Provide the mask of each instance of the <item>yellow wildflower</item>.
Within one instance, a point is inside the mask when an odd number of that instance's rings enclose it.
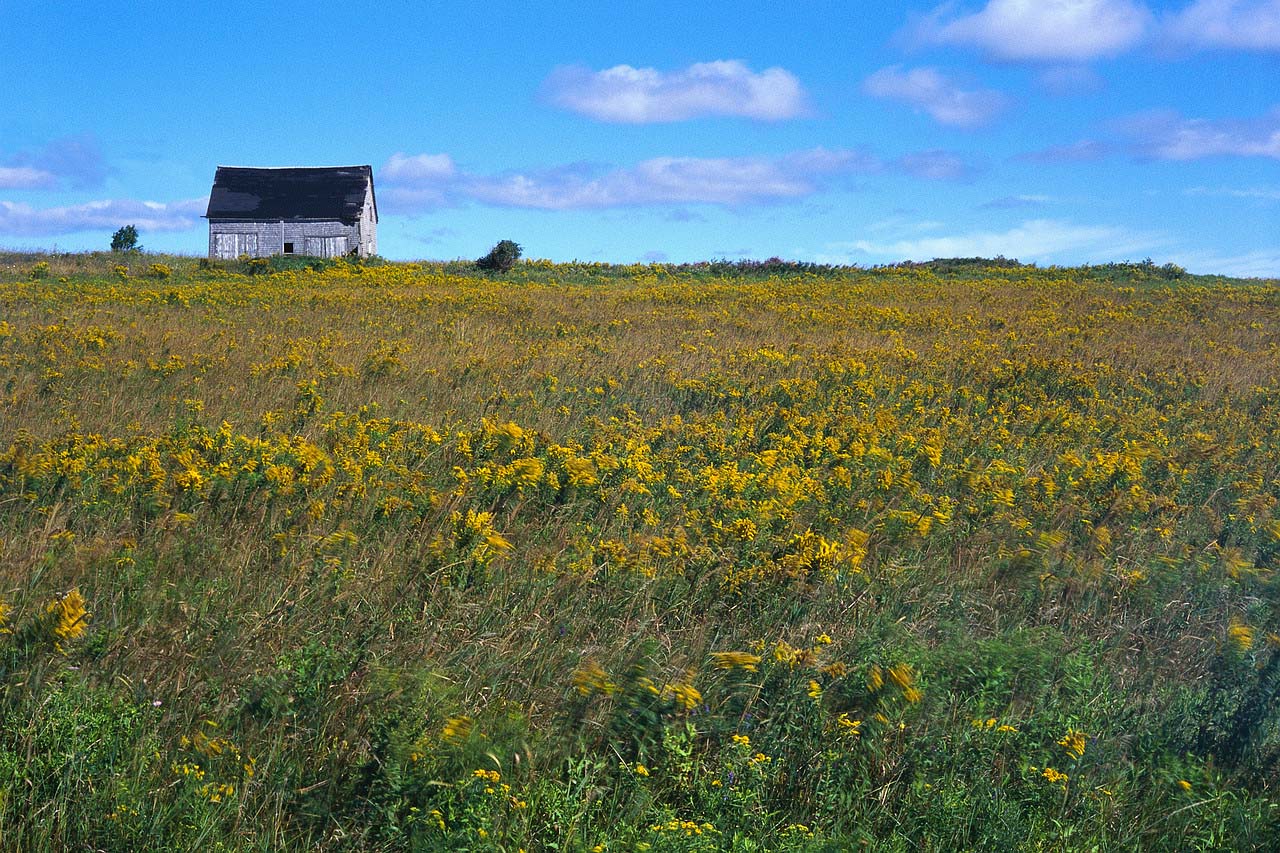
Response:
[[[456,744],[464,743],[470,735],[473,723],[470,717],[463,715],[459,715],[446,720],[441,735],[444,740]]]
[[[729,651],[712,652],[711,656],[714,666],[718,669],[728,670],[740,668],[748,672],[755,672],[761,660],[761,656],[745,652]]]
[[[581,663],[573,675],[572,682],[579,695],[588,696],[598,693],[608,695],[616,691],[616,685],[608,680],[605,670],[593,659],[588,658]]]
[[[1252,647],[1254,640],[1254,629],[1250,626],[1237,618],[1233,618],[1228,629],[1229,636],[1236,645],[1240,652],[1246,652]]]
[[[85,609],[85,602],[78,589],[73,589],[63,597],[52,602],[47,606],[47,612],[54,617],[53,631],[57,639],[57,647],[60,651],[64,648],[62,643],[78,639],[85,633],[90,616]]]
[[[913,674],[910,666],[904,663],[893,666],[888,672],[889,679],[898,687],[904,691],[912,686],[913,682]]]
[[[1056,743],[1063,747],[1069,757],[1078,760],[1084,753],[1087,739],[1086,735],[1082,732],[1072,728]]]
[[[860,727],[863,721],[851,719],[848,713],[841,713],[836,721],[842,733],[847,735],[854,736],[860,735]]]

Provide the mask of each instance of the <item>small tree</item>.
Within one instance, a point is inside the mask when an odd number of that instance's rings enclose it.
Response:
[[[477,268],[487,271],[506,272],[510,270],[521,255],[522,249],[518,244],[510,240],[502,240],[493,247],[488,254],[476,261]]]
[[[140,251],[141,247],[138,244],[138,232],[135,226],[131,224],[118,229],[114,234],[111,243],[111,250],[114,252],[127,252]]]

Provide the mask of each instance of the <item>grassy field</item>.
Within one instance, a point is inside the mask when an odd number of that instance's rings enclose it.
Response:
[[[183,258],[0,255],[0,847],[8,851],[131,850],[817,851],[822,850],[1272,850],[1280,848],[1280,283],[1194,277],[1146,264],[1059,270],[963,263],[864,270],[771,265],[620,266],[530,263],[488,279],[457,263],[221,268]]]

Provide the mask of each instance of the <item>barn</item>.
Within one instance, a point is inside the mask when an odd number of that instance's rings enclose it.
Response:
[[[209,258],[232,259],[245,255],[252,257],[295,254],[322,257],[336,257],[353,254],[363,258],[377,253],[376,229],[378,218],[371,166],[366,165],[335,167],[217,167],[205,217],[209,224]]]

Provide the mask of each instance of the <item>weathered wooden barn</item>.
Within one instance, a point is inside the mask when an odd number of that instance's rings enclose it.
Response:
[[[377,253],[377,207],[370,165],[337,167],[289,167],[281,168],[217,167],[206,215],[209,223],[209,257],[219,259],[292,254],[334,258],[354,253],[363,258]]]

